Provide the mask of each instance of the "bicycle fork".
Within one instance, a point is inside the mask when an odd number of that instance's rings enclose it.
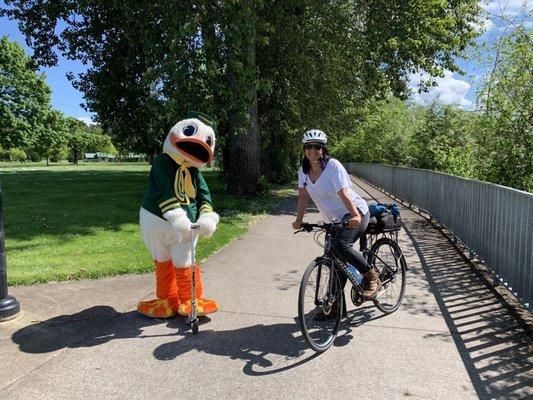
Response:
[[[328,314],[330,310],[335,299],[335,289],[334,291],[335,283],[335,274],[334,270],[333,261],[331,261],[331,268],[328,280],[327,287],[327,299],[320,295],[321,282],[322,270],[324,264],[320,263],[318,269],[316,280],[315,291],[315,306],[320,307],[324,310],[325,314]]]

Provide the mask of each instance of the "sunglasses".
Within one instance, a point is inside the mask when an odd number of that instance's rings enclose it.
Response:
[[[303,150],[308,150],[313,149],[318,151],[319,150],[323,149],[324,146],[320,144],[304,144],[303,148],[305,149]]]

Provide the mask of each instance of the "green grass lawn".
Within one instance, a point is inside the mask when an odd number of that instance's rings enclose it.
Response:
[[[75,279],[96,278],[113,275],[148,272],[153,270],[150,254],[142,242],[138,222],[138,212],[144,191],[147,185],[150,166],[146,164],[117,164],[97,163],[74,165],[0,165],[0,181],[2,186],[5,229],[8,284],[15,285]],[[224,183],[219,180],[215,171],[207,170],[203,173],[210,187],[215,209],[222,216],[217,232],[209,239],[200,239],[197,249],[197,259],[203,260],[220,248],[245,233],[250,225],[276,206],[290,191],[289,187],[274,190],[271,195],[252,198],[235,198],[227,194]]]

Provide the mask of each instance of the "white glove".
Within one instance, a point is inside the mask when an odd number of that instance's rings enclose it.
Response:
[[[211,236],[215,232],[217,225],[219,221],[219,215],[215,212],[208,212],[206,213],[202,213],[198,219],[197,222],[199,226],[199,234],[207,238]]]
[[[185,235],[190,235],[191,223],[187,215],[186,211],[181,208],[177,208],[168,211],[163,214],[163,217],[171,224],[172,230],[177,241],[180,243],[188,236]]]

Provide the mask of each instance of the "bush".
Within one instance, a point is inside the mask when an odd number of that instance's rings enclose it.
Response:
[[[59,162],[60,160],[67,159],[68,155],[69,155],[69,151],[67,147],[63,147],[61,148],[52,150],[50,156],[50,162]]]
[[[12,148],[8,150],[7,154],[9,161],[18,161],[22,162],[27,160],[27,155],[25,151],[21,149],[17,148]]]
[[[262,175],[258,181],[257,185],[257,189],[256,189],[258,193],[264,195],[269,194],[272,188],[272,187],[267,178],[263,175]]]
[[[33,149],[30,148],[30,149],[26,151],[26,160],[29,161],[34,162],[38,162],[42,160],[42,158],[41,154]]]

